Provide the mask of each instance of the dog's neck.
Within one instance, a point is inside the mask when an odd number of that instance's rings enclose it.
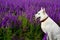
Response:
[[[47,20],[48,18],[47,16],[46,18],[40,21],[41,22],[43,22]]]
[[[40,21],[43,22],[47,20],[48,19],[48,15],[46,14],[44,15],[42,16],[44,17],[41,17]]]

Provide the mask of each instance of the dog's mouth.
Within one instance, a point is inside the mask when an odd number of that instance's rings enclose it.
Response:
[[[41,17],[36,18],[38,19],[34,19],[40,21],[40,19]]]
[[[40,20],[41,17],[35,18],[34,16],[33,19],[35,21]]]
[[[42,18],[40,17],[36,18],[38,19]]]

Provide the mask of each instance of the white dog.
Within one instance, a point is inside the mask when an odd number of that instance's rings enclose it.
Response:
[[[50,40],[60,40],[60,27],[48,16],[45,10],[46,9],[41,7],[41,10],[36,14],[35,15],[35,19],[39,18],[40,17],[41,24],[41,28],[43,31],[43,32],[48,34],[47,40],[49,39]]]

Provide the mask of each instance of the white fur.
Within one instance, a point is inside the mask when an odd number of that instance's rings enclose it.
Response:
[[[41,21],[47,17],[49,17],[43,22],[41,22],[41,27],[43,31],[44,32],[48,34],[49,40],[57,40],[55,39],[60,40],[60,27],[48,16],[45,11],[45,10],[46,9],[41,7],[41,9],[36,15],[35,13],[35,18],[36,20],[39,16],[40,17],[40,21]],[[48,38],[46,39],[48,40]]]

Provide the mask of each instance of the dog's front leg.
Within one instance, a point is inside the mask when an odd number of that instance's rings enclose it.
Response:
[[[48,40],[53,40],[52,37],[52,33],[50,31],[48,34]]]
[[[49,37],[47,35],[47,40],[49,40]]]

